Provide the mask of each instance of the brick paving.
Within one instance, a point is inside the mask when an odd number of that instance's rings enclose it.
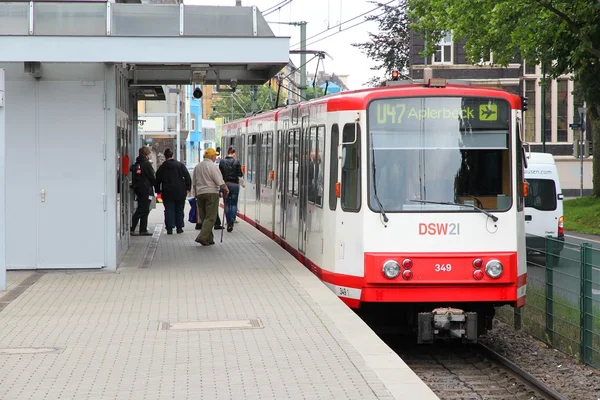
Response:
[[[132,245],[116,273],[103,271],[53,271],[45,273],[0,312],[0,399],[369,399],[393,399],[413,388],[420,398],[436,398],[411,372],[377,343],[373,354],[360,354],[357,343],[378,340],[323,284],[257,230],[242,222],[219,244],[220,232],[215,232],[216,245],[203,247],[193,241],[197,233],[189,223],[182,234],[167,235],[163,228],[150,264],[143,264],[152,237],[132,237]],[[175,322],[222,321],[239,321],[258,320],[262,326],[237,329],[177,330]],[[35,272],[10,270],[7,275],[8,293]],[[160,205],[151,213],[150,228],[162,223],[162,209]],[[350,331],[363,332],[352,344]],[[377,371],[368,364],[387,364]],[[339,311],[326,312],[330,304]],[[331,319],[344,318],[337,323]]]

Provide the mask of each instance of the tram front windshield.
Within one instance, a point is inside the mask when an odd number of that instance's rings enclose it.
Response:
[[[376,212],[380,212],[379,201],[385,212],[436,211],[452,211],[461,212],[474,211],[469,207],[424,203],[419,204],[418,200],[464,204],[488,210],[504,211],[511,207],[510,107],[506,100],[495,98],[467,97],[423,97],[419,98],[394,98],[375,100],[370,103],[368,110],[368,157],[369,207]]]

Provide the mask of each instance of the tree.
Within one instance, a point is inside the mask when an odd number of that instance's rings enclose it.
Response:
[[[306,100],[309,100],[320,97],[324,95],[324,90],[320,86],[316,86],[314,90],[313,87],[309,85],[306,90]]]
[[[407,0],[399,0],[398,5],[389,5],[376,1],[370,1],[383,9],[382,13],[365,17],[366,21],[376,21],[378,24],[378,33],[369,33],[370,41],[362,43],[354,43],[351,45],[358,48],[369,58],[378,64],[370,69],[377,71],[382,71],[390,78],[392,71],[397,70],[402,74],[408,70],[409,64],[410,41],[409,40],[409,23],[406,12],[407,8]],[[364,84],[371,86],[378,86],[382,78],[376,76]]]
[[[426,56],[434,53],[435,45],[442,37],[444,31],[452,30],[454,40],[465,40],[465,49],[471,62],[477,62],[483,54],[493,53],[495,63],[505,66],[518,54],[529,63],[544,65],[548,80],[572,73],[586,102],[587,116],[593,128],[594,157],[593,166],[593,194],[600,198],[600,79],[600,5],[598,1],[582,0],[409,0],[408,15],[413,22],[410,27],[426,39]]]
[[[237,119],[252,115],[252,86],[244,85],[237,88],[235,93],[225,92],[215,95],[216,99],[213,102],[213,108],[212,113],[208,116],[212,119],[220,117],[226,117],[229,119]],[[256,104],[257,106],[256,113],[274,108],[277,96],[277,93],[270,85],[266,84],[261,86],[257,86],[258,91]],[[285,89],[282,88],[279,100],[279,105],[284,104],[285,100],[284,95]]]

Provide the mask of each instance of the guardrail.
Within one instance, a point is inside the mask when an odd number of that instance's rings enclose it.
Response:
[[[527,249],[528,277],[526,306],[515,310],[509,306],[497,308],[496,315],[498,319],[511,324],[516,328],[524,331],[565,353],[578,358],[581,362],[600,369],[600,249],[595,249],[588,242],[577,245],[546,237],[529,236]]]

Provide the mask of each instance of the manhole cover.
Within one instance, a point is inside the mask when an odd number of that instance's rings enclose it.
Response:
[[[243,329],[259,329],[264,327],[262,323],[259,319],[250,319],[248,320],[226,320],[204,321],[174,322],[164,322],[160,324],[160,330],[220,330]]]
[[[58,348],[44,347],[39,348],[0,348],[0,355],[12,355],[35,354],[59,353],[62,350]]]

